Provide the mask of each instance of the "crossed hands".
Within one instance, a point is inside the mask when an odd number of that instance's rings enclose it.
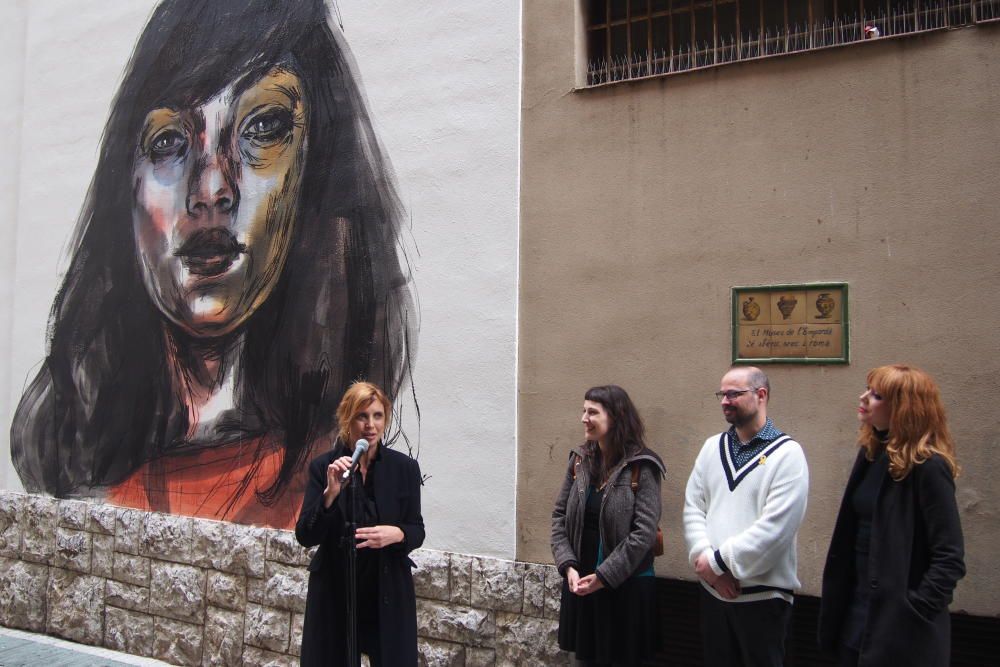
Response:
[[[703,553],[696,558],[695,567],[695,571],[698,576],[712,587],[725,599],[732,600],[739,596],[741,588],[739,583],[729,571],[718,576],[710,567],[707,554]]]
[[[605,587],[600,579],[594,574],[581,577],[575,568],[569,567],[567,570],[567,580],[570,592],[580,596],[588,595]]]

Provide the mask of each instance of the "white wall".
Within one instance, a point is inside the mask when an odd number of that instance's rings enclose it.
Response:
[[[23,63],[26,32],[26,8],[23,0],[14,0],[0,6],[0,62],[8,63],[8,67],[0,68],[0,105],[5,111],[6,131],[0,133],[0,154],[5,155],[5,168],[0,171],[0,232],[0,425],[9,424],[9,416],[12,412],[11,403],[16,400],[7,389],[10,384],[11,331],[13,326],[16,224],[19,174],[21,125],[22,121]],[[9,447],[0,444],[0,488],[19,488],[19,482],[9,465]],[[0,442],[7,443],[5,429],[0,428],[4,435]]]
[[[358,65],[377,133],[396,170],[399,189],[411,222],[409,252],[421,318],[413,382],[422,417],[418,433],[412,398],[405,404],[407,433],[419,438],[421,470],[430,477],[423,494],[428,547],[503,557],[514,555],[515,442],[515,330],[516,322],[519,2],[511,0],[493,3],[454,3],[447,0],[341,0],[339,13]],[[97,151],[110,103],[131,50],[155,2],[148,0],[33,0],[0,8],[4,55],[3,105],[22,130],[2,137],[4,152],[19,158],[19,168],[4,172],[0,185],[0,276],[0,417],[7,426],[23,388],[43,357],[46,318],[67,260],[67,243],[96,164]],[[7,489],[21,488],[9,462],[8,428],[3,428],[0,482]]]
[[[519,1],[477,2],[390,0],[340,0],[340,14],[368,96],[377,133],[396,169],[401,195],[412,222],[414,275],[421,316],[418,356],[413,380],[422,415],[420,463],[429,478],[423,495],[428,547],[513,558],[515,545],[515,349],[519,85]]]

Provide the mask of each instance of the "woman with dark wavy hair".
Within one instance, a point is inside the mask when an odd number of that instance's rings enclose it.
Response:
[[[908,365],[889,365],[870,370],[858,410],[860,450],[851,473],[836,522],[824,571],[819,631],[820,645],[838,656],[840,665],[944,667],[950,664],[950,618],[948,608],[956,584],[965,574],[963,538],[953,482],[959,470],[937,383],[926,373]]]
[[[11,430],[12,456],[26,490],[62,496],[105,496],[114,503],[147,509],[283,527],[293,526],[308,459],[330,443],[338,398],[354,378],[370,377],[394,396],[409,368],[412,302],[405,263],[398,245],[400,210],[389,167],[374,136],[346,44],[322,0],[165,0],[155,9],[133,52],[105,129],[97,168],[74,235],[71,264],[50,313],[48,355],[18,406]]]
[[[590,388],[585,395],[582,419],[585,442],[570,453],[568,468],[552,515],[551,544],[555,563],[563,577],[558,639],[560,648],[574,653],[579,665],[639,665],[658,651],[660,631],[653,564],[661,506],[660,488],[665,469],[660,457],[645,445],[643,421],[627,393],[615,384]]]

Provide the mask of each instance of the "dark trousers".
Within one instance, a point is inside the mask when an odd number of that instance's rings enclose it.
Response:
[[[791,615],[791,605],[783,599],[773,599],[751,602],[727,602],[718,600],[702,588],[701,594],[700,615],[705,667],[782,667],[786,634]]]

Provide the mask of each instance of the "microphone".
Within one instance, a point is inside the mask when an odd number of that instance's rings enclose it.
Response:
[[[346,481],[364,453],[369,449],[369,443],[364,439],[360,439],[356,442],[351,462],[348,470],[343,473],[342,477],[342,481]]]

